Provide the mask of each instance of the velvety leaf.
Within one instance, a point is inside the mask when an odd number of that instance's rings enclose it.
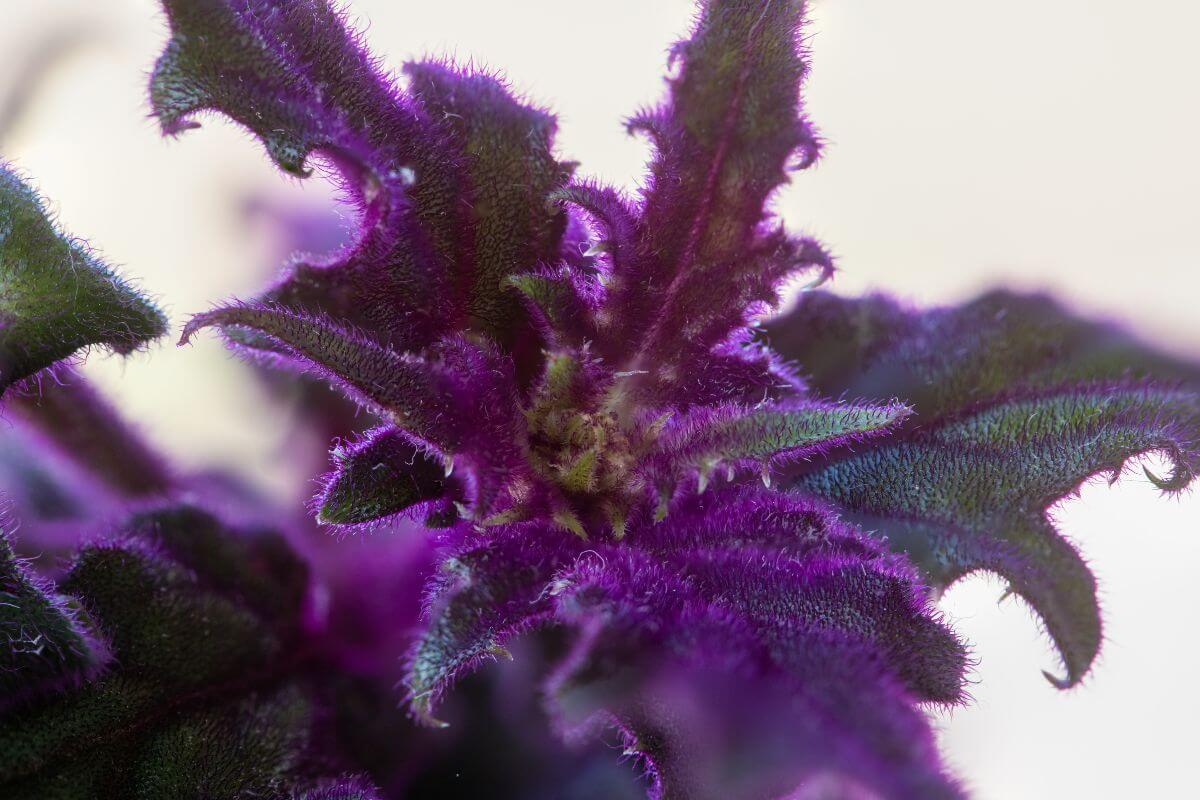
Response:
[[[998,572],[1040,613],[1063,658],[1067,674],[1055,683],[1072,686],[1086,673],[1101,643],[1101,630],[1093,576],[1070,544],[1061,538],[1045,515],[1048,508],[1092,475],[1108,471],[1115,476],[1127,459],[1149,450],[1163,450],[1173,459],[1173,475],[1151,478],[1167,491],[1184,488],[1196,472],[1195,442],[1200,432],[1195,392],[1130,380],[1138,374],[1196,382],[1196,366],[1156,353],[1114,327],[1075,318],[1047,298],[994,292],[962,307],[915,312],[879,295],[849,301],[821,293],[806,294],[791,314],[770,324],[770,338],[825,391],[895,392],[912,402],[927,428],[912,438],[813,472],[798,483],[845,504],[864,525],[879,530],[920,565],[936,589],[980,568]]]
[[[506,277],[554,260],[567,218],[546,201],[564,182],[570,171],[554,159],[551,148],[557,123],[552,115],[516,102],[502,82],[491,75],[458,70],[447,64],[424,62],[405,65],[410,91],[430,118],[437,121],[462,159],[463,187],[457,202],[470,208],[468,236],[458,243],[456,293],[466,297],[467,327],[485,332],[503,341],[511,336],[514,302],[500,287]]]
[[[1046,296],[994,291],[962,306],[914,310],[880,294],[850,300],[820,291],[803,294],[792,313],[770,322],[765,330],[774,348],[786,358],[795,360],[814,388],[827,395],[898,396],[910,403],[921,417],[928,418],[958,410],[971,403],[1020,389],[1050,388],[1072,381],[1150,377],[1168,381],[1200,382],[1200,371],[1195,364],[1163,354],[1117,327],[1077,317]]]
[[[959,798],[964,794],[940,765],[929,723],[902,692],[863,663],[861,676],[847,668],[847,654],[834,648],[814,648],[812,660],[825,659],[825,670],[812,663],[809,684],[780,683],[749,667],[735,672],[687,662],[672,653],[645,647],[639,652],[620,648],[618,640],[593,648],[612,652],[613,673],[600,676],[589,666],[582,680],[573,671],[558,674],[551,688],[558,724],[569,737],[592,736],[606,728],[616,729],[624,756],[633,758],[648,780],[648,798],[700,800],[740,797],[822,797]]]
[[[152,675],[157,682],[170,686],[198,687],[262,666],[279,651],[280,643],[253,613],[222,596],[201,590],[197,577],[186,568],[139,543],[128,546],[106,543],[85,547],[59,587],[77,596],[111,640],[113,648],[125,671]]]
[[[288,686],[278,691],[252,694],[248,697],[190,714],[181,714],[160,728],[144,748],[131,777],[133,796],[139,798],[235,798],[272,793],[288,783],[301,766],[301,758],[308,743],[313,713],[311,702],[299,687]]]
[[[362,440],[338,445],[332,451],[335,469],[325,477],[323,488],[314,501],[319,523],[357,529],[418,511],[436,515],[454,512],[452,507],[447,511],[448,500],[444,465],[430,459],[410,443],[396,428],[376,428],[366,434]]]
[[[558,270],[537,270],[510,276],[505,284],[517,291],[528,309],[534,325],[550,347],[581,346],[596,334],[586,287],[569,270]]]
[[[717,597],[733,611],[746,617],[782,667],[791,670],[795,661],[806,659],[804,640],[832,638],[844,647],[848,641],[873,652],[918,700],[951,704],[962,700],[966,649],[934,616],[912,573],[885,558],[864,559],[844,556],[793,558],[781,557],[771,548],[742,547],[734,551],[716,549],[673,560],[695,575],[697,586],[705,597]]]
[[[382,800],[382,794],[364,778],[356,776],[349,776],[303,792],[293,796],[293,800]]]
[[[1144,383],[1102,383],[1019,395],[989,404],[916,433],[909,438],[810,469],[792,485],[836,501],[891,538],[923,568],[935,588],[943,588],[965,574],[984,568],[998,572],[1039,612],[1067,667],[1063,685],[1074,685],[1086,672],[1100,646],[1100,624],[1093,577],[1069,544],[1060,537],[1047,518],[1047,510],[1090,477],[1102,473],[1117,474],[1128,459],[1151,450],[1165,451],[1173,460],[1174,474],[1156,481],[1163,489],[1176,491],[1187,485],[1200,465],[1200,401],[1191,393]]]
[[[37,693],[68,688],[94,678],[105,666],[110,658],[108,646],[92,627],[88,616],[73,598],[59,594],[33,573],[14,552],[9,539],[15,527],[8,509],[0,504],[0,711]]]
[[[910,409],[897,403],[887,406],[831,403],[822,401],[794,400],[781,403],[750,407],[729,405],[706,407],[672,418],[659,440],[659,447],[667,457],[701,468],[703,474],[720,464],[737,465],[760,465],[765,469],[772,464],[808,458],[838,447],[880,436],[910,413]]]
[[[693,332],[692,315],[725,312],[729,331],[740,322],[745,309],[735,303],[696,306],[693,293],[712,293],[714,280],[722,286],[743,282],[753,295],[772,290],[773,274],[759,274],[758,257],[769,257],[778,239],[762,229],[767,197],[785,180],[788,161],[798,149],[813,149],[816,140],[800,117],[798,88],[805,72],[798,37],[804,3],[792,0],[764,4],[747,0],[707,0],[702,5],[692,38],[676,45],[671,58],[681,62],[678,76],[670,81],[670,97],[663,107],[632,119],[630,128],[648,132],[657,150],[644,200],[645,258],[636,260],[636,272],[616,276],[615,305],[622,315],[613,328],[639,344],[644,354],[668,358]]]
[[[872,560],[883,555],[887,550],[878,540],[839,518],[832,504],[807,495],[766,491],[751,484],[725,487],[720,490],[691,496],[677,506],[665,521],[639,530],[634,544],[651,552],[667,554],[679,549],[691,550],[718,547],[739,548],[743,546],[774,548],[780,555],[801,557],[811,553],[833,556],[850,556]]]
[[[174,559],[193,570],[205,585],[237,599],[268,621],[285,629],[294,623],[302,613],[309,585],[309,568],[292,549],[284,536],[275,530],[257,527],[235,527],[223,522],[211,513],[194,505],[176,504],[135,513],[125,527],[139,538],[160,547]]]
[[[832,637],[875,651],[918,698],[952,703],[961,697],[966,650],[936,619],[906,563],[876,548],[863,533],[835,520],[828,508],[800,499],[792,501],[762,491],[726,490],[710,504],[694,503],[659,525],[631,533],[639,547],[593,546],[594,558],[582,558],[556,576],[557,594],[588,584],[611,606],[602,616],[616,620],[636,620],[640,614],[668,616],[673,608],[705,607],[738,616],[784,671],[792,659],[800,657],[805,637]],[[655,626],[667,632],[687,627],[664,622]],[[644,592],[624,597],[626,587],[644,586]]]
[[[590,219],[595,230],[596,240],[591,242],[588,249],[596,255],[605,254],[609,265],[610,280],[626,279],[635,265],[631,262],[639,257],[641,240],[645,233],[638,212],[618,190],[598,183],[585,181],[566,186],[552,194],[555,200],[579,209]]]
[[[665,304],[656,329],[651,334],[655,343],[651,352],[655,358],[669,362],[677,351],[701,354],[722,343],[779,303],[780,291],[789,279],[803,273],[816,272],[809,282],[822,283],[833,274],[833,259],[812,239],[790,237],[782,228],[777,228],[732,257],[730,261],[717,264],[695,279],[672,287],[669,306]],[[721,303],[712,302],[714,297],[725,298]]]
[[[966,657],[962,645],[938,623],[905,568],[815,506],[788,508],[789,501],[738,492],[668,521],[644,543],[650,552],[607,546],[582,555],[554,578],[557,618],[582,630],[576,649],[551,684],[564,724],[578,735],[608,721],[624,732],[627,752],[643,757],[654,781],[652,796],[709,797],[778,796],[828,771],[867,785],[885,797],[955,796],[954,786],[939,773],[925,721],[910,707],[911,697],[950,703],[960,697]],[[696,533],[689,524],[724,508],[741,513],[748,523]],[[790,557],[755,543],[754,523],[768,520],[762,539],[804,542]],[[857,537],[861,550],[854,555],[838,537]]]
[[[330,312],[375,332],[380,341],[407,349],[422,346],[444,330],[443,317],[452,311],[447,269],[453,257],[456,214],[448,216],[457,188],[452,156],[433,141],[420,114],[380,72],[336,11],[323,0],[296,3],[165,0],[172,37],[155,68],[150,87],[152,107],[165,134],[176,134],[192,126],[197,111],[216,110],[255,131],[279,167],[295,175],[308,175],[308,159],[313,152],[332,163],[349,197],[359,208],[362,232],[358,244],[324,261],[296,263],[289,276],[268,292],[265,299],[310,313]],[[435,218],[447,223],[434,232],[428,223]],[[408,308],[396,307],[402,298]]]
[[[0,162],[0,394],[14,383],[95,344],[123,355],[134,351],[167,330],[162,313],[118,276],[83,245],[56,230],[40,197],[7,166]]]
[[[508,655],[503,646],[508,639],[543,622],[550,615],[549,584],[557,559],[571,543],[559,533],[557,545],[529,536],[535,527],[516,525],[498,529],[492,540],[447,559],[430,585],[426,628],[411,652],[406,681],[410,705],[417,717],[430,724],[439,724],[432,714],[439,700],[453,682],[485,661]]]
[[[281,307],[233,305],[195,316],[184,328],[180,344],[186,344],[198,329],[212,325],[247,329],[268,337],[300,367],[330,380],[352,398],[391,419],[445,452],[452,453],[461,445],[462,433],[439,428],[438,420],[444,417],[443,408],[458,401],[450,393],[456,381],[465,381],[466,375],[456,376],[420,357],[391,350],[375,343],[368,338],[329,319],[313,318]]]
[[[1174,461],[1173,474],[1151,479],[1170,492],[1184,487],[1200,465],[1197,403],[1182,389],[1128,380],[1119,362],[1145,353],[1105,327],[1076,324],[1039,302],[998,298],[920,315],[881,297],[848,303],[814,292],[769,332],[785,346],[786,363],[755,338],[753,327],[800,272],[827,279],[834,263],[823,247],[772,220],[767,203],[789,172],[816,159],[818,139],[800,112],[802,1],[703,0],[691,37],[674,48],[667,101],[629,122],[650,137],[656,155],[636,199],[595,181],[567,182],[573,167],[553,156],[554,117],[515,98],[494,76],[437,62],[410,65],[404,92],[383,76],[325,0],[166,0],[173,36],[151,82],[156,115],[170,134],[202,109],[220,110],[251,129],[284,168],[300,175],[313,155],[331,166],[359,215],[356,241],[330,257],[299,262],[259,300],[199,315],[183,333],[213,324],[247,356],[320,376],[388,424],[339,449],[317,506],[322,521],[354,526],[434,507],[442,569],[428,586],[427,623],[409,653],[405,683],[411,710],[425,722],[453,682],[535,627],[561,653],[560,627],[572,638],[548,688],[560,729],[583,736],[609,725],[650,774],[652,797],[725,798],[807,795],[927,798],[961,794],[944,772],[921,704],[961,704],[968,653],[931,606],[930,593],[972,569],[996,569],[1041,613],[1076,682],[1096,652],[1099,632],[1091,574],[1045,518],[1048,507],[1094,473],[1119,470],[1132,454],[1161,449]],[[194,680],[233,703],[292,654],[294,602],[269,610],[259,596],[294,585],[218,566],[257,552],[254,539],[219,547],[195,520],[170,524],[196,536],[159,538],[163,577],[122,578],[128,596],[77,592],[103,625],[120,618],[110,635],[133,688],[102,681],[106,702],[130,715]],[[337,665],[366,673],[382,660],[359,642],[385,641],[388,560],[354,572],[377,602],[336,596],[331,606],[343,643]],[[231,634],[217,659],[206,624],[198,624],[186,665],[134,646],[181,626],[201,597]],[[733,479],[742,467],[784,471],[797,493],[770,492]],[[836,403],[826,397],[901,398],[877,405]],[[370,729],[348,735],[355,742],[389,738]],[[858,526],[882,530],[901,555]],[[292,796],[327,784],[286,785]],[[245,639],[270,652],[242,652]]]
[[[232,305],[196,316],[185,326],[180,343],[185,344],[198,329],[211,325],[248,329],[272,339],[296,366],[328,379],[348,395],[404,429],[411,438],[424,443],[450,467],[462,463],[477,517],[486,516],[517,456],[512,439],[517,422],[511,362],[488,343],[461,337],[447,337],[423,357],[392,351],[335,322],[272,306]],[[250,357],[261,357],[261,351],[254,351]]]
[[[647,394],[658,403],[676,405],[684,409],[728,403],[755,405],[766,401],[795,395],[803,390],[803,385],[793,370],[772,352],[751,340],[747,333],[702,354],[692,356],[692,369],[682,372],[667,369],[655,375]]]
[[[550,683],[559,725],[570,738],[589,736],[610,723],[620,731],[627,755],[638,756],[652,779],[652,797],[715,797],[775,796],[827,774],[836,785],[865,785],[887,797],[957,797],[955,786],[940,773],[926,721],[912,706],[913,698],[949,703],[961,697],[964,647],[938,622],[908,568],[869,537],[836,519],[827,507],[805,498],[733,488],[687,502],[665,523],[631,529],[625,543],[584,545],[560,533],[556,549],[537,524],[519,524],[493,529],[487,541],[460,554],[434,586],[431,625],[414,654],[409,681],[417,713],[428,717],[430,701],[467,669],[503,654],[508,639],[534,626],[563,623],[577,631],[576,646]]]
[[[109,641],[114,659],[106,671],[83,682],[62,683],[57,693],[0,713],[0,794],[7,797],[239,798],[249,796],[284,796],[313,785],[313,732],[319,716],[304,660],[312,655],[296,645],[307,596],[306,568],[276,533],[233,529],[196,508],[168,506],[136,515],[118,538],[83,547],[56,590],[75,599],[84,615]]]
[[[504,277],[555,259],[567,217],[547,202],[550,193],[564,182],[571,169],[552,158],[554,117],[516,101],[497,78],[432,62],[406,66],[411,96],[403,94],[364,52],[338,12],[325,2],[288,3],[166,0],[173,35],[151,81],[151,100],[163,130],[171,135],[189,127],[197,110],[216,109],[255,131],[282,169],[303,176],[310,153],[331,162],[360,211],[361,240],[329,259],[298,263],[263,299],[311,313],[329,313],[365,329],[378,341],[405,349],[421,349],[442,334],[469,328],[498,336],[507,347],[523,344],[508,333],[516,305],[500,285]]]
[[[370,161],[384,162],[380,149],[412,146],[411,141],[389,139],[415,123],[411,110],[398,101],[391,85],[379,74],[337,12],[323,1],[297,2],[210,0],[163,0],[172,35],[151,76],[150,93],[154,113],[166,133],[174,134],[195,126],[194,117],[199,111],[220,111],[256,133],[281,169],[304,176],[306,159],[314,150],[332,149]],[[399,153],[383,150],[390,157]]]

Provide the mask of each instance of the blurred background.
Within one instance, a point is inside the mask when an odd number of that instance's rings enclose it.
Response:
[[[1172,352],[1200,356],[1197,235],[1200,230],[1200,113],[1193,102],[1200,52],[1194,45],[1200,6],[1164,0],[1130,4],[1116,0],[1012,0],[1003,4],[947,0],[817,0],[813,5],[808,109],[829,142],[823,160],[779,195],[775,207],[792,228],[819,235],[841,258],[834,289],[850,294],[881,288],[921,303],[954,302],[996,285],[1053,291],[1084,314],[1118,320]],[[317,246],[340,219],[325,185],[282,178],[247,135],[215,117],[180,141],[163,141],[148,116],[143,83],[164,38],[165,26],[153,0],[0,0],[0,155],[31,175],[67,230],[85,239],[162,302],[177,329],[188,314],[263,286],[287,252],[287,226]],[[978,655],[971,705],[937,717],[950,763],[980,798],[1179,796],[1193,790],[1200,698],[1192,673],[1199,659],[1193,570],[1200,561],[1200,499],[1161,500],[1138,470],[1113,487],[1097,481],[1057,509],[1057,519],[1091,563],[1101,582],[1108,639],[1092,676],[1077,691],[1057,692],[1039,675],[1057,663],[1032,614],[985,576],[968,579],[948,592],[942,605]],[[583,162],[582,172],[636,188],[647,155],[644,144],[623,134],[621,118],[660,96],[667,46],[688,28],[690,0],[438,0],[353,0],[347,5],[373,50],[393,66],[421,54],[444,54],[502,69],[516,88],[560,114],[559,152]],[[94,358],[84,368],[150,436],[186,467],[225,465],[288,502],[301,502],[313,487],[289,485],[279,463],[294,431],[264,397],[264,385],[208,336],[184,350],[167,340],[129,360]]]

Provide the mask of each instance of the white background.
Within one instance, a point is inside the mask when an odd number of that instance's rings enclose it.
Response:
[[[1200,6],[1171,0],[1013,0],[1001,4],[966,0],[821,0],[814,6],[809,111],[830,142],[823,161],[780,195],[775,207],[793,228],[818,234],[842,259],[836,289],[851,294],[878,287],[924,302],[958,301],[992,285],[1053,289],[1085,313],[1121,320],[1178,353],[1200,352],[1200,315],[1196,314],[1200,117],[1198,103]],[[1012,601],[997,606],[999,583],[975,577],[952,589],[943,605],[980,658],[972,704],[938,719],[948,759],[980,798],[1183,796],[1193,792],[1198,730],[1195,569],[1200,562],[1200,501],[1158,499],[1145,479],[1131,475],[1115,488],[1095,484],[1058,510],[1062,527],[1079,544],[1101,579],[1108,637],[1099,663],[1082,689],[1056,693],[1038,674],[1056,662],[1030,613]],[[239,203],[251,194],[323,207],[326,190],[278,177],[246,135],[215,119],[176,143],[159,140],[144,103],[144,78],[163,40],[164,26],[152,0],[0,0],[0,98],[17,78],[13,68],[54,30],[75,34],[75,43],[36,86],[37,100],[0,142],[0,152],[33,176],[71,232],[88,239],[162,301],[175,323],[221,299],[253,292],[271,274],[278,252],[267,225],[248,223]],[[560,152],[583,162],[583,171],[633,187],[646,159],[643,143],[624,137],[619,119],[660,95],[667,44],[686,30],[691,11],[687,0],[437,0],[356,0],[349,5],[374,49],[395,67],[413,55],[448,53],[504,70],[517,88],[561,114]],[[150,434],[186,465],[230,463],[264,487],[297,501],[311,487],[288,485],[278,464],[285,426],[271,417],[256,382],[208,336],[182,351],[166,342],[128,361],[94,359],[86,367]]]

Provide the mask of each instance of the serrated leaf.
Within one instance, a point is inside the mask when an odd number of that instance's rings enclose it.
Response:
[[[90,346],[101,346],[125,356],[166,331],[164,315],[83,245],[56,230],[40,197],[7,166],[0,162],[0,395],[13,384]]]
[[[912,705],[913,698],[950,702],[960,697],[966,650],[937,620],[907,567],[862,533],[837,520],[827,507],[808,499],[735,488],[686,503],[665,524],[636,526],[624,543],[575,543],[562,536],[553,551],[535,524],[496,528],[489,543],[468,550],[435,585],[431,624],[415,654],[409,680],[417,713],[428,717],[432,702],[455,678],[482,661],[504,655],[507,639],[532,627],[556,622],[576,630],[576,645],[551,680],[550,690],[558,725],[569,738],[590,736],[606,725],[617,725],[627,754],[638,757],[651,779],[651,797],[776,796],[828,774],[837,786],[866,786],[886,797],[958,797],[956,786],[941,773],[926,720]]]
[[[609,262],[613,280],[627,280],[636,267],[636,260],[640,257],[641,237],[645,234],[637,210],[617,189],[590,181],[581,181],[561,188],[552,195],[553,199],[577,208],[585,213],[596,229],[597,240],[590,243],[588,249],[596,254],[605,253]],[[621,287],[609,285],[615,291],[621,291]]]
[[[355,331],[326,318],[316,318],[282,307],[255,305],[231,305],[195,316],[185,327],[179,344],[186,344],[199,329],[217,324],[222,330],[247,329],[274,341],[277,354],[285,354],[297,367],[330,380],[348,396],[404,429],[412,439],[424,442],[448,461],[461,462],[470,474],[471,493],[477,516],[486,516],[517,456],[513,439],[517,424],[511,361],[490,344],[461,337],[446,337],[422,356],[396,352]],[[248,357],[261,358],[261,351],[251,351]]]
[[[939,771],[926,721],[909,706],[912,698],[951,703],[961,697],[966,655],[963,646],[937,621],[906,568],[820,508],[804,501],[739,491],[711,501],[630,539],[645,548],[598,546],[555,575],[556,618],[581,630],[576,647],[552,682],[552,696],[568,733],[585,734],[607,721],[624,733],[626,751],[642,758],[653,779],[652,796],[722,797],[779,796],[828,772],[889,797],[958,796],[954,785]],[[770,545],[791,540],[789,555]]]
[[[518,292],[530,312],[533,323],[550,347],[574,346],[579,348],[595,334],[591,309],[580,280],[566,270],[537,270],[514,275],[506,279],[505,284]]]
[[[437,121],[462,159],[462,187],[458,202],[468,205],[472,213],[456,259],[458,291],[466,297],[467,327],[485,332],[503,342],[510,337],[515,307],[510,296],[500,290],[503,279],[512,274],[525,272],[554,258],[567,219],[547,200],[565,181],[570,171],[553,157],[552,145],[557,123],[552,115],[515,101],[504,84],[492,75],[456,69],[444,63],[421,62],[405,65],[411,93],[430,118]]]
[[[129,779],[134,798],[234,798],[274,793],[296,779],[309,746],[314,712],[311,698],[298,686],[290,685],[278,690],[262,692],[192,713],[181,713],[159,728],[141,749]]]
[[[272,624],[285,631],[302,613],[309,585],[309,566],[294,552],[284,536],[275,530],[259,527],[233,528],[206,510],[192,504],[178,503],[137,512],[126,522],[126,529],[141,540],[152,543],[176,560],[197,573],[208,587],[235,598]]]
[[[614,327],[634,343],[648,363],[666,361],[719,318],[726,333],[741,323],[745,308],[737,304],[696,304],[697,297],[714,297],[714,282],[740,296],[739,283],[750,297],[771,292],[774,273],[746,254],[770,257],[779,239],[765,228],[765,202],[773,190],[786,180],[786,167],[795,150],[815,149],[815,137],[799,114],[799,86],[806,70],[798,38],[804,4],[790,0],[765,4],[746,0],[709,0],[702,4],[692,37],[673,47],[671,58],[680,62],[679,75],[670,81],[670,96],[662,107],[633,118],[629,128],[649,132],[657,152],[644,198],[643,223],[647,239],[636,273],[618,277],[614,304],[621,314]],[[705,343],[710,347],[722,338],[719,333]]]
[[[795,361],[818,392],[829,396],[902,397],[922,418],[931,419],[999,395],[1026,389],[1046,389],[1076,381],[1154,378],[1163,381],[1200,382],[1200,369],[1193,363],[1159,352],[1118,327],[1077,317],[1048,297],[993,291],[961,306],[924,309],[910,308],[881,294],[847,299],[821,291],[802,295],[793,311],[765,326],[771,345],[784,357]]]
[[[570,549],[570,541],[557,536],[557,545],[526,535],[537,528],[518,525],[501,528],[487,544],[470,549],[445,562],[430,587],[429,623],[410,654],[406,682],[410,705],[420,720],[437,725],[433,713],[442,695],[460,677],[482,663],[505,655],[504,644],[512,637],[545,621],[550,613],[550,581],[558,558]]]
[[[568,672],[550,686],[553,707],[570,739],[616,729],[623,756],[631,758],[649,782],[647,797],[715,800],[738,797],[785,797],[806,791],[829,797],[883,797],[912,800],[966,796],[941,765],[927,720],[901,691],[860,663],[863,673],[855,675],[843,651],[817,646],[811,655],[828,660],[824,671],[813,665],[809,684],[775,683],[752,671],[732,672],[689,663],[673,653],[650,648],[639,653],[611,650],[622,659],[611,675],[588,674],[582,683]],[[591,673],[593,664],[580,665]]]
[[[941,589],[966,574],[981,569],[997,571],[1039,612],[1064,661],[1066,673],[1060,684],[1075,685],[1087,671],[1100,646],[1100,623],[1094,577],[1046,517],[1048,509],[1090,477],[1102,473],[1117,474],[1128,459],[1151,450],[1165,451],[1173,461],[1174,473],[1159,484],[1166,490],[1180,490],[1200,469],[1200,400],[1190,393],[1144,383],[1120,384],[1105,383],[1023,394],[1000,400],[913,434],[909,438],[813,468],[793,481],[793,487],[832,499],[887,535],[920,565],[935,588]]]
[[[936,618],[904,561],[889,555],[859,530],[837,520],[828,507],[767,492],[732,489],[707,504],[696,500],[663,523],[633,534],[635,547],[593,545],[597,558],[582,558],[556,575],[556,584],[565,587],[558,601],[569,617],[578,611],[577,602],[603,609],[600,615],[614,625],[639,624],[644,615],[657,620],[652,627],[666,636],[688,627],[672,623],[671,615],[706,606],[738,617],[749,632],[764,643],[778,666],[787,671],[790,659],[801,658],[805,637],[831,637],[863,646],[885,656],[880,660],[908,685],[908,690],[925,701],[953,702],[961,697],[966,650]]]
[[[782,796],[797,791],[909,798],[957,796],[959,787],[945,777],[920,703],[960,703],[967,653],[930,606],[927,588],[906,561],[834,514],[823,500],[718,485],[722,467],[770,466],[831,456],[791,472],[803,489],[824,494],[866,525],[882,519],[937,587],[970,568],[998,568],[1041,610],[1075,680],[1099,641],[1090,574],[1044,519],[1046,506],[1094,471],[1119,468],[1131,452],[1166,449],[1177,467],[1160,485],[1180,489],[1196,470],[1196,414],[1181,395],[1153,385],[1064,385],[1101,367],[1089,344],[1014,327],[995,309],[915,315],[881,301],[879,318],[838,317],[833,335],[812,324],[818,392],[846,352],[869,351],[868,386],[815,393],[752,339],[751,322],[774,305],[783,282],[804,269],[831,275],[833,258],[812,239],[790,235],[770,218],[766,204],[791,167],[806,167],[817,156],[817,137],[799,113],[798,86],[804,74],[800,0],[705,0],[691,38],[672,50],[681,66],[664,105],[630,122],[650,135],[657,154],[638,202],[589,181],[564,186],[571,167],[553,159],[553,117],[516,100],[491,76],[437,64],[412,65],[407,95],[382,76],[328,4],[166,0],[174,34],[154,79],[160,119],[171,133],[203,106],[223,110],[253,129],[284,168],[299,173],[314,152],[335,167],[360,218],[357,242],[328,260],[299,264],[259,302],[210,311],[184,330],[217,324],[234,345],[269,362],[300,367],[333,382],[395,425],[344,451],[319,503],[329,519],[358,522],[410,507],[439,492],[438,469],[463,482],[462,518],[438,537],[449,559],[430,588],[429,623],[411,652],[406,683],[413,712],[429,723],[437,700],[457,678],[486,660],[505,656],[507,639],[533,627],[558,623],[576,636],[551,688],[565,721],[615,723],[629,754],[644,759],[658,797]],[[905,405],[836,405],[820,396],[902,397],[922,415],[901,425]],[[429,453],[420,476],[398,466],[406,439]],[[221,588],[217,597],[262,622],[249,596]],[[196,577],[204,592],[224,585]]]
[[[382,800],[382,796],[366,779],[354,776],[339,779],[305,791],[293,796],[293,800]]]
[[[459,190],[454,159],[413,106],[378,69],[340,13],[324,1],[263,5],[214,0],[163,0],[173,34],[155,67],[150,86],[151,106],[165,134],[174,135],[194,126],[196,113],[214,109],[253,130],[276,163],[290,174],[306,176],[313,153],[333,164],[359,213],[362,232],[358,244],[326,259],[300,260],[262,299],[311,314],[330,313],[375,332],[380,340],[406,349],[420,348],[446,331],[445,322],[454,309],[448,270],[454,258],[459,216],[452,200]]]
[[[516,100],[494,76],[433,62],[408,65],[409,91],[403,93],[365,52],[344,17],[327,2],[262,6],[218,0],[164,0],[173,35],[150,80],[152,105],[165,134],[176,134],[191,126],[197,111],[217,110],[254,131],[281,169],[305,176],[313,154],[332,164],[360,212],[360,241],[329,258],[301,261],[261,299],[311,314],[328,313],[370,331],[377,339],[407,350],[420,350],[444,334],[469,329],[485,332],[516,348],[522,344],[508,334],[517,304],[500,286],[503,277],[553,260],[558,253],[567,217],[547,202],[550,193],[564,182],[571,168],[553,158],[554,117]]]
[[[304,177],[308,154],[320,148],[334,148],[366,159],[398,125],[414,124],[346,27],[341,16],[325,2],[285,3],[239,3],[226,0],[163,0],[172,35],[151,76],[150,91],[152,109],[165,133],[174,134],[195,126],[194,115],[212,109],[228,115],[258,135],[272,158],[285,170]],[[372,130],[373,124],[389,124],[389,130]],[[392,141],[391,147],[404,147],[406,142]]]
[[[313,318],[285,308],[273,306],[233,305],[197,315],[185,326],[180,341],[183,346],[199,329],[215,325],[227,329],[246,329],[269,338],[301,368],[332,381],[350,397],[413,431],[416,435],[432,439],[435,444],[452,453],[457,443],[457,435],[435,429],[433,423],[447,403],[452,402],[436,366],[417,356],[383,347],[362,334],[326,318]]]
[[[770,350],[750,340],[750,336],[739,336],[705,353],[696,353],[689,358],[692,368],[684,372],[669,370],[654,373],[648,395],[657,403],[678,405],[685,409],[695,406],[712,406],[730,403],[753,405],[801,393],[803,385],[792,369]]]

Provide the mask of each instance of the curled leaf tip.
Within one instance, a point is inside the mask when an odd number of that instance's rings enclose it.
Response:
[[[1043,670],[1042,674],[1047,681],[1054,687],[1060,690],[1064,690],[1072,688],[1078,683],[1078,679],[1072,679],[1068,677],[1061,678],[1056,676],[1049,671]]]

